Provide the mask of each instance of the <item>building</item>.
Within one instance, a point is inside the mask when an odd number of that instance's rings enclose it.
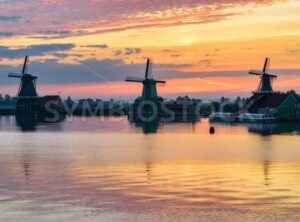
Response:
[[[299,119],[300,115],[300,100],[291,92],[287,93],[275,92],[270,93],[254,93],[253,96],[248,99],[245,106],[246,111],[251,113],[266,114],[276,117],[279,121],[293,121]]]

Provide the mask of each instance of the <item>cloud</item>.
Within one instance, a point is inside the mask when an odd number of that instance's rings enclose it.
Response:
[[[290,54],[294,54],[299,52],[299,49],[295,49],[287,48],[286,51]]]
[[[77,54],[65,53],[53,53],[50,55],[61,58],[66,58],[71,56],[78,57],[82,57],[82,55],[81,54]]]
[[[126,48],[124,54],[127,55],[138,54],[142,52],[142,49],[138,48]]]
[[[121,50],[118,50],[114,51],[114,56],[116,57],[121,55],[122,53],[122,51]]]
[[[51,60],[47,60],[43,62],[33,61],[29,66],[30,73],[38,76],[38,84],[46,84],[50,85],[61,84],[71,84],[75,83],[79,84],[92,83],[103,83],[125,81],[126,76],[143,77],[146,67],[145,63],[126,64],[122,59],[85,60],[87,61],[78,60],[79,64],[61,64],[56,58]],[[154,78],[168,80],[172,79],[191,78],[196,77],[200,78],[211,77],[233,77],[248,76],[248,70],[232,71],[197,72],[192,72],[178,71],[182,68],[188,68],[194,66],[191,64],[154,64],[153,69],[153,74]],[[20,72],[22,64],[17,67],[6,65],[1,65],[1,73],[16,72]],[[282,73],[278,76],[291,75],[295,75],[300,73],[299,69],[290,70],[272,70],[272,73]],[[0,85],[7,85],[16,84],[16,80],[8,78],[6,75],[0,75]]]
[[[22,48],[16,48],[18,49],[1,46],[0,47],[0,58],[16,59],[17,58],[24,57],[25,55],[34,56],[40,56],[45,55],[45,53],[60,51],[66,51],[70,50],[76,46],[73,44],[41,44],[39,45],[32,45]]]
[[[84,2],[84,8],[81,0],[75,0],[71,1],[65,0],[53,0],[49,1],[1,1],[1,9],[7,14],[13,14],[18,16],[0,16],[0,21],[11,21],[18,22],[18,29],[7,23],[0,23],[0,30],[4,30],[7,32],[16,32],[22,27],[26,27],[21,34],[31,35],[31,37],[44,39],[53,38],[62,38],[74,35],[82,35],[96,33],[114,32],[123,30],[138,29],[153,27],[163,27],[176,26],[188,24],[201,24],[217,22],[237,15],[250,14],[251,10],[258,7],[278,3],[286,0],[215,0],[211,1],[203,0],[180,0],[176,1],[172,0],[154,0],[145,2],[144,0],[124,0],[120,1],[116,0],[107,1],[93,0],[88,0]],[[32,8],[39,12],[32,16]],[[25,23],[30,21],[30,27]]]
[[[198,63],[200,66],[209,67],[212,65],[212,61],[209,59],[202,59],[204,60],[199,60]]]
[[[104,49],[109,48],[108,45],[105,44],[101,45],[87,45],[82,47],[93,48],[97,48]]]
[[[15,34],[11,32],[0,32],[0,36],[9,37],[16,35]]]
[[[0,21],[9,22],[16,22],[21,20],[23,18],[20,16],[0,16]]]
[[[188,68],[193,67],[193,64],[154,64],[154,67],[153,68],[157,70],[173,70],[181,68]]]
[[[127,56],[135,54],[139,54],[142,53],[142,49],[140,48],[126,48],[123,50],[115,50],[114,52],[114,56],[117,57],[121,55]]]
[[[165,49],[161,51],[166,53],[170,52],[175,52],[175,50],[168,49]]]
[[[47,35],[68,35],[72,33],[71,31],[57,31],[51,30],[48,30],[40,32],[40,34]]]
[[[90,34],[90,32],[85,30],[81,30],[67,31],[58,31],[49,30],[45,31],[41,31],[37,33],[37,35],[27,37],[27,38],[34,39],[45,39],[43,40],[52,39],[58,39],[73,36],[78,36],[86,34]],[[56,24],[61,24],[59,23],[53,23]]]

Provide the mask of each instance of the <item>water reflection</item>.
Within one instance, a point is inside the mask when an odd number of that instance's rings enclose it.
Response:
[[[16,122],[20,129],[25,132],[28,131],[35,131],[38,121],[37,117],[34,115],[16,115]]]
[[[287,216],[295,221],[299,211],[300,195],[300,148],[300,137],[294,134],[276,135],[267,137],[248,132],[247,126],[238,125],[234,126],[216,125],[216,133],[212,137],[209,133],[210,123],[206,120],[194,123],[175,122],[171,123],[160,123],[156,133],[147,133],[130,126],[127,119],[118,118],[101,120],[94,118],[88,118],[83,122],[80,118],[59,123],[61,130],[53,133],[53,125],[37,125],[36,130],[43,130],[43,133],[36,132],[24,133],[18,129],[0,132],[0,221],[72,221],[75,217],[79,221],[137,221],[148,221],[151,214],[151,221],[186,221],[187,216],[192,222],[196,218],[205,218],[210,214],[212,221],[240,221],[241,215],[237,216],[238,211],[250,221],[268,221],[269,215],[281,222]],[[0,119],[0,127],[4,128],[6,123],[12,125],[14,119]],[[157,217],[153,219],[153,211]],[[175,210],[170,214],[170,208]],[[130,219],[127,215],[133,215]]]
[[[28,188],[30,184],[30,177],[32,173],[32,167],[34,159],[34,154],[32,150],[24,150],[21,155],[20,159],[21,165],[23,168],[24,178],[26,190],[28,190]]]
[[[160,117],[158,117],[150,121],[143,121],[139,118],[137,117],[129,117],[129,122],[135,126],[137,128],[142,128],[144,134],[146,134],[157,133],[159,129],[160,129],[164,126],[179,123],[190,124],[194,126],[195,126],[196,123],[200,121],[200,119],[192,116],[187,117],[177,116],[175,118],[171,120]]]
[[[271,181],[270,176],[271,172],[270,172],[272,165],[272,146],[271,142],[269,138],[266,138],[262,140],[261,148],[262,152],[262,161],[264,177],[265,182],[265,186],[269,186],[271,185]]]
[[[36,131],[38,126],[50,125],[52,126],[48,128],[56,131],[61,129],[61,123],[65,120],[65,116],[63,115],[59,116],[59,118],[55,121],[49,120],[47,116],[43,115],[29,114],[19,114],[15,116],[16,123],[20,130],[24,132],[35,131]]]
[[[132,118],[134,119],[129,119],[130,123],[134,124],[134,126],[138,128],[142,128],[143,132],[146,134],[153,133],[157,133],[158,128],[160,127],[161,123],[159,119],[160,118],[155,118],[154,120],[150,121],[143,121],[138,118]]]
[[[279,123],[277,124],[249,124],[248,126],[249,132],[253,133],[257,133],[265,136],[279,134],[289,134],[294,133],[299,134],[300,132],[300,123]]]
[[[144,143],[144,156],[145,170],[149,185],[151,182],[151,178],[152,172],[154,168],[154,166],[155,160],[153,156],[155,144],[152,143],[154,142],[150,139],[145,138]]]
[[[285,123],[267,124],[258,123],[244,124],[233,123],[235,124],[229,123],[214,123],[211,125],[218,126],[223,126],[227,128],[233,128],[231,129],[243,127],[248,129],[248,132],[251,133],[258,134],[264,136],[276,135],[285,134],[300,134],[300,123],[298,122],[289,122]]]

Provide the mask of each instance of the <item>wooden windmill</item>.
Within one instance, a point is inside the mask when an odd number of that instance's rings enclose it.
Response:
[[[157,92],[157,83],[161,83],[164,84],[167,82],[165,81],[160,80],[156,80],[151,76],[150,72],[151,60],[149,59],[147,59],[147,64],[146,68],[145,77],[144,79],[140,78],[131,77],[127,77],[126,80],[128,82],[133,82],[142,83],[143,85],[143,90],[142,95],[140,99],[143,101],[154,101],[158,99],[159,98]]]
[[[26,55],[23,67],[22,72],[21,74],[9,73],[9,75],[7,76],[14,78],[20,78],[20,83],[19,90],[17,95],[19,98],[26,97],[37,97],[38,95],[36,91],[36,83],[37,77],[27,73],[28,67],[29,57],[27,56]]]
[[[272,84],[273,80],[277,78],[277,76],[275,75],[269,74],[268,72],[270,61],[270,59],[268,58],[266,58],[264,66],[262,71],[259,71],[253,70],[248,73],[251,75],[255,75],[260,76],[261,79],[260,84],[258,89],[258,93],[272,93],[273,91]]]

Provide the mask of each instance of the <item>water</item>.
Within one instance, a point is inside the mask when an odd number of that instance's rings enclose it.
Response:
[[[124,117],[73,119],[54,124],[38,124],[32,127],[18,125],[13,117],[0,117],[0,221],[164,221],[300,221],[300,138],[298,125],[288,125],[264,127],[258,125],[242,126],[214,125],[216,132],[213,136],[209,134],[210,125],[206,119],[195,123],[177,123],[146,125],[132,124]]]

